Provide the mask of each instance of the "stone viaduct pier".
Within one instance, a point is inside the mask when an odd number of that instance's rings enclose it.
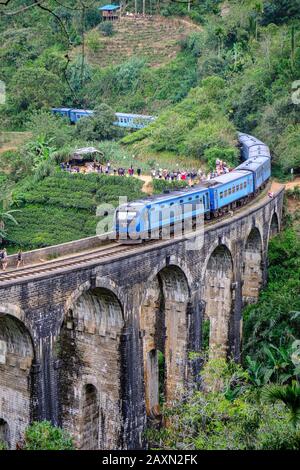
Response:
[[[201,350],[203,321],[210,321],[209,347],[210,355],[233,356],[238,362],[240,355],[242,305],[248,302],[255,302],[267,275],[267,253],[269,239],[279,231],[282,217],[283,189],[279,189],[272,198],[263,196],[224,219],[208,223],[205,227],[203,247],[198,250],[188,250],[188,241],[174,239],[133,246],[122,246],[110,242],[101,247],[102,251],[85,250],[79,258],[74,254],[0,274],[0,437],[13,449],[22,438],[25,429],[32,420],[49,420],[71,432],[79,449],[136,449],[145,447],[144,436],[147,419],[159,413],[159,377],[158,358],[159,352],[164,354],[164,394],[166,402],[171,404],[185,389],[194,385],[201,370],[199,360],[191,360],[188,352]]]

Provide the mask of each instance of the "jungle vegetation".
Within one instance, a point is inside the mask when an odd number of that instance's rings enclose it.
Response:
[[[184,168],[213,168],[216,158],[221,158],[234,166],[238,161],[236,131],[241,130],[255,134],[270,145],[273,157],[273,174],[287,178],[292,167],[296,174],[300,166],[299,123],[300,112],[298,79],[300,75],[299,20],[297,2],[288,0],[272,1],[245,0],[241,1],[195,0],[189,13],[186,5],[168,1],[146,4],[146,13],[158,13],[165,18],[182,17],[193,23],[195,29],[179,41],[177,53],[153,68],[142,53],[102,67],[88,52],[100,44],[103,25],[95,1],[66,0],[63,4],[54,0],[47,0],[47,10],[19,0],[12,0],[5,6],[0,6],[0,79],[6,84],[6,102],[0,106],[0,131],[27,131],[26,141],[16,149],[0,152],[0,180],[2,197],[9,195],[11,210],[20,209],[20,224],[9,224],[9,250],[15,250],[22,243],[25,248],[35,248],[50,243],[67,241],[79,236],[78,230],[67,221],[65,230],[58,231],[55,210],[69,212],[71,219],[76,214],[83,236],[92,235],[95,229],[95,217],[83,207],[71,208],[68,201],[54,207],[42,197],[36,197],[35,203],[18,196],[36,182],[50,190],[46,178],[55,178],[57,191],[64,177],[59,177],[59,163],[68,158],[75,148],[94,145],[103,153],[102,164],[110,160],[115,167],[135,165],[145,172],[158,167],[176,168],[179,164]],[[158,118],[151,126],[137,132],[124,132],[112,125],[115,110],[157,114]],[[66,120],[50,115],[49,107],[63,106],[95,108],[96,113],[93,119],[84,119],[72,127]],[[34,229],[38,203],[41,210],[49,222]],[[142,3],[129,1],[125,3],[128,11],[142,11]],[[113,29],[106,37],[113,42],[115,37]],[[22,241],[22,226],[26,235]],[[62,219],[69,221],[67,212]],[[66,190],[66,199],[71,198]]]
[[[0,152],[0,197],[5,203],[0,205],[0,237],[9,251],[36,248],[93,235],[97,223],[96,208],[99,203],[117,204],[118,196],[127,195],[130,200],[142,197],[142,183],[137,179],[63,173],[58,166],[77,148],[93,144],[103,152],[102,163],[110,161],[119,166],[139,165],[145,172],[158,165],[168,166],[179,160],[187,167],[197,165],[209,168],[219,156],[234,166],[238,160],[236,134],[237,130],[252,133],[269,144],[273,157],[273,174],[286,179],[292,167],[296,174],[300,169],[300,0],[194,0],[189,12],[186,5],[168,0],[146,4],[147,13],[157,13],[167,18],[179,16],[193,22],[198,28],[181,40],[176,55],[153,68],[142,53],[105,66],[88,59],[88,49],[96,54],[101,45],[97,39],[98,32],[113,42],[116,36],[113,28],[102,27],[96,7],[102,2],[83,0],[45,0],[48,11],[30,1],[12,0],[5,6],[0,5],[0,78],[6,85],[6,103],[0,105],[0,131],[27,131],[26,138],[18,148]],[[163,412],[172,425],[165,429],[149,432],[149,440],[155,447],[189,449],[300,449],[299,408],[299,377],[298,347],[300,320],[299,284],[300,272],[299,215],[297,211],[286,217],[285,230],[271,241],[269,249],[269,281],[257,304],[246,307],[244,314],[243,352],[241,365],[221,361],[207,362],[202,375],[208,386],[187,396],[186,400]],[[26,448],[71,448],[72,442],[67,436],[43,423],[29,429],[26,435]],[[139,112],[158,115],[156,122],[147,128],[133,133],[122,133],[112,125],[114,111]],[[75,126],[48,113],[50,107],[61,106],[96,108],[96,117]],[[129,11],[142,8],[142,3],[129,0],[126,4]],[[164,183],[160,181],[154,183],[156,193],[164,190]],[[293,191],[288,196],[299,201],[299,192]],[[216,388],[215,383],[221,376],[223,386]]]

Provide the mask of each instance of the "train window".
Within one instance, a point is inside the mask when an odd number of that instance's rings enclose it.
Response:
[[[224,198],[223,197],[223,192],[220,192],[220,199]]]
[[[229,188],[228,191],[228,195],[231,195],[231,188]]]
[[[224,197],[227,197],[228,193],[228,191],[226,189],[224,192]]]
[[[240,190],[244,189],[243,188],[243,184],[241,182],[240,186]]]
[[[237,185],[236,188],[236,192],[240,191],[239,190],[239,185]]]
[[[196,199],[199,199],[201,197],[198,195],[197,194]]]
[[[232,193],[235,193],[235,186],[233,186],[232,189]]]
[[[183,202],[183,200],[180,200],[181,205]]]
[[[245,180],[244,184],[244,188],[248,187],[247,186],[247,182]]]
[[[172,202],[171,201],[170,206],[173,206],[174,204],[174,202]]]
[[[189,197],[188,200],[191,201],[192,199],[192,197]]]

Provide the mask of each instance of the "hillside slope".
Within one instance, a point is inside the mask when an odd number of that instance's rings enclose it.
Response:
[[[182,18],[165,18],[157,15],[157,16],[136,17],[128,16],[121,18],[121,20],[113,23],[114,33],[111,37],[105,37],[98,28],[87,35],[88,51],[88,62],[105,67],[109,65],[118,64],[128,59],[133,56],[145,57],[151,66],[159,66],[168,62],[176,56],[180,48],[179,41],[185,38],[192,32],[201,31],[202,27]]]

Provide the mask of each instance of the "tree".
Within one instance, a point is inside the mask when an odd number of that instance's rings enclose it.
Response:
[[[10,107],[17,113],[24,111],[51,107],[56,103],[60,103],[65,92],[65,88],[58,76],[41,67],[24,66],[17,71],[12,80],[9,92],[9,101]]]
[[[97,17],[98,13],[96,0],[77,0],[69,4],[62,4],[58,1],[59,7],[54,8],[52,0],[40,2],[40,0],[35,0],[29,5],[19,7],[9,11],[11,0],[5,0],[0,3],[0,13],[5,17],[12,18],[21,16],[30,9],[39,9],[48,14],[58,27],[62,34],[62,41],[68,50],[74,46],[71,36],[71,29],[77,26],[76,31],[80,36],[81,50],[81,71],[80,75],[82,85],[84,80],[86,62],[85,59],[85,32],[86,28],[94,26],[97,22]],[[72,87],[68,79],[67,72],[71,60],[67,52],[65,56],[65,65],[63,69],[63,75],[66,85],[68,86],[75,101],[79,101],[76,92]],[[68,22],[74,13],[80,18],[78,22]]]
[[[271,23],[277,24],[281,24],[290,19],[300,18],[300,0],[271,0],[269,1],[264,1],[263,8],[262,25],[267,25]]]
[[[7,238],[7,232],[5,228],[5,225],[7,221],[10,221],[16,225],[19,223],[17,221],[12,214],[16,212],[21,212],[18,210],[5,210],[0,208],[0,244],[4,241],[2,240]]]
[[[118,128],[113,124],[116,119],[114,111],[107,105],[104,103],[95,108],[95,111],[93,117],[81,118],[76,125],[76,130],[80,137],[84,139],[90,141],[99,140],[109,140],[117,136],[120,132]]]
[[[47,421],[35,422],[25,430],[25,441],[23,449],[26,450],[74,450],[74,444],[72,439],[70,435],[60,428],[53,426],[50,422]]]
[[[263,391],[263,395],[266,400],[274,404],[277,401],[282,401],[290,411],[290,420],[295,428],[300,422],[300,385],[295,381],[290,385],[281,386],[279,385],[273,385],[264,389]]]

